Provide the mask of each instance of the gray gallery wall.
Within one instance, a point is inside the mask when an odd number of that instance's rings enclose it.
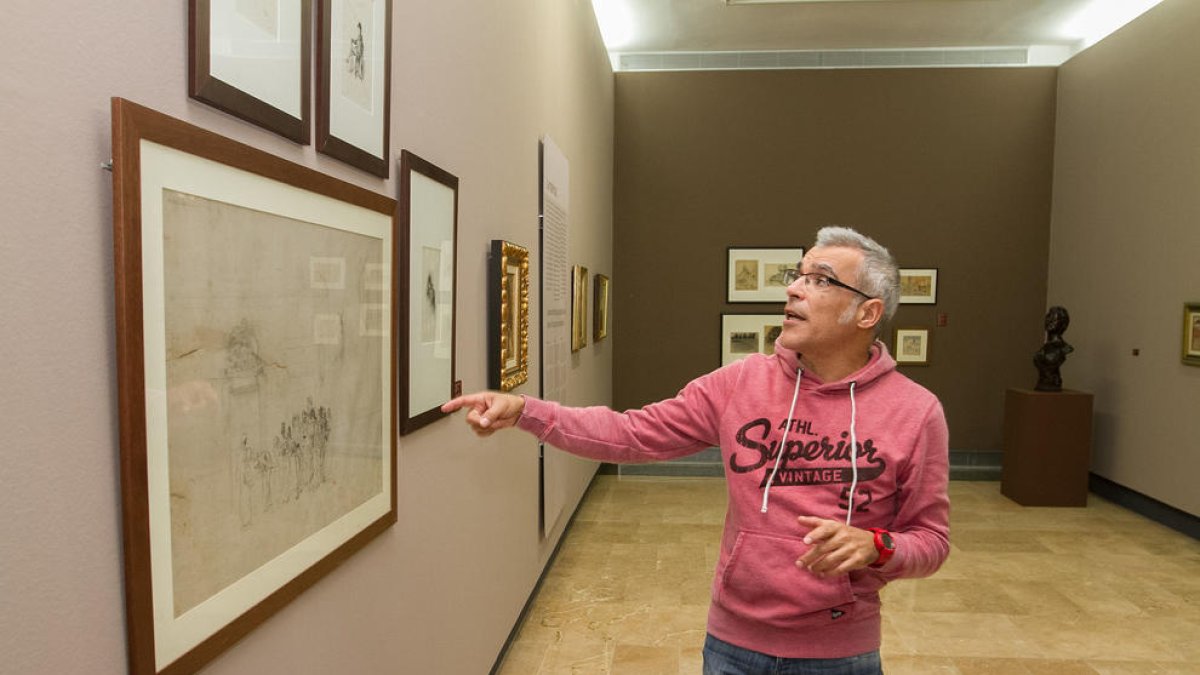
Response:
[[[57,4],[24,2],[7,5],[0,38],[0,146],[5,150],[0,175],[4,198],[0,259],[4,282],[0,343],[6,357],[0,388],[2,427],[0,486],[0,671],[18,673],[122,673],[126,669],[118,465],[110,176],[98,167],[110,157],[109,97],[121,96],[374,191],[395,197],[396,180],[382,181],[186,98],[187,2],[143,2],[72,4],[68,19]],[[501,237],[537,250],[538,138],[549,133],[571,161],[571,258],[598,272],[611,270],[612,74],[588,0],[524,0],[502,3],[446,0],[433,3],[395,2],[391,151],[408,148],[460,177],[458,372],[468,390],[486,386],[484,269],[488,240]],[[567,521],[564,515],[544,542],[538,535],[538,458],[533,439],[515,432],[479,442],[456,417],[401,439],[399,450],[399,522],[219,658],[205,673],[484,673],[496,658]],[[610,402],[611,339],[573,358],[568,397],[573,404]],[[566,475],[569,516],[595,470],[596,463],[572,460]],[[531,391],[536,391],[539,332],[534,321]]]
[[[1068,385],[1095,394],[1093,472],[1194,515],[1200,515],[1200,493],[1193,478],[1200,469],[1200,370],[1181,363],[1182,310],[1185,302],[1200,302],[1200,88],[1200,45],[1195,38],[1200,22],[1200,4],[1191,0],[1167,0],[1061,67],[1047,302],[1068,307],[1073,322],[1065,338],[1076,347],[1063,371]]]
[[[778,312],[782,305],[725,304],[726,246],[808,246],[820,225],[839,224],[857,227],[888,245],[903,267],[939,268],[937,305],[901,305],[894,326],[930,328],[930,366],[902,369],[941,397],[949,420],[952,450],[997,452],[1001,449],[1005,389],[1033,386],[1037,377],[1030,358],[1042,343],[1054,131],[1056,70],[1049,68],[991,68],[625,73],[616,74],[616,166],[614,236],[617,258],[614,311],[625,338],[615,344],[614,400],[619,407],[632,407],[673,395],[688,380],[719,365],[719,314]],[[946,315],[946,326],[937,326],[937,313]]]

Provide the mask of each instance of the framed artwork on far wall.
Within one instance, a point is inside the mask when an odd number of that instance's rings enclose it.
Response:
[[[609,290],[610,280],[608,276],[601,274],[595,274],[593,337],[596,343],[606,338],[608,333],[609,311],[609,300],[610,294]]]
[[[396,348],[392,332],[397,294],[395,201],[119,98],[112,101],[115,305],[122,514],[129,671],[135,675],[196,672],[396,521]]]
[[[571,352],[577,352],[583,349],[588,343],[587,320],[588,290],[588,268],[576,264],[572,269],[572,313]]]
[[[925,328],[896,328],[894,338],[894,348],[893,357],[898,365],[918,365],[922,366],[929,365],[929,330]]]
[[[727,247],[727,303],[786,303],[786,283],[784,279],[785,272],[798,266],[804,254],[804,248],[787,248],[777,247],[749,248]]]
[[[527,248],[502,240],[492,240],[489,258],[488,287],[489,318],[488,323],[489,362],[487,387],[507,393],[528,380],[529,351],[529,254]]]
[[[400,259],[407,272],[400,299],[399,334],[401,342],[398,392],[401,434],[408,434],[444,417],[439,407],[454,396],[456,367],[455,348],[457,217],[459,180],[456,176],[407,150],[401,150],[399,189]]]
[[[901,268],[900,273],[900,304],[936,304],[937,292],[937,280],[938,270],[934,268],[923,268],[917,269]]]
[[[773,314],[721,314],[721,356],[720,364],[723,366],[755,353],[770,355],[774,353],[775,341],[782,329],[783,313]]]
[[[389,175],[388,147],[389,141],[391,37],[391,0],[317,0],[318,31],[317,62],[318,72],[316,146],[318,151],[383,178]]]
[[[310,142],[311,19],[312,0],[281,2],[274,0],[189,0],[189,96],[195,99],[304,145]]]
[[[1200,366],[1200,302],[1184,304],[1184,313],[1182,363],[1193,366]]]

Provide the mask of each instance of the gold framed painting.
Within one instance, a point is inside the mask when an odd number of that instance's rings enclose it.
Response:
[[[930,336],[928,328],[896,328],[894,336],[894,350],[893,357],[898,365],[905,365],[924,366],[929,365],[929,342]]]
[[[588,270],[585,266],[575,265],[572,269],[572,311],[571,352],[577,352],[581,350],[588,344],[587,317],[588,284],[589,280]]]
[[[489,366],[488,371],[488,388],[501,391],[511,391],[528,380],[529,300],[529,254],[527,248],[502,240],[492,240],[489,260],[488,289],[489,316],[488,321]]]
[[[609,292],[610,278],[602,274],[595,274],[593,336],[595,343],[607,338],[609,319]]]
[[[1187,303],[1184,307],[1182,354],[1182,363],[1193,366],[1200,366],[1200,303]]]
[[[395,201],[124,100],[112,100],[116,320],[128,659],[132,674],[196,672],[396,521],[396,348],[392,332],[397,297]]]

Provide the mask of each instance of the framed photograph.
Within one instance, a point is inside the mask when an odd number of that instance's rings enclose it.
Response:
[[[774,353],[775,342],[782,330],[783,313],[771,314],[721,314],[721,365],[723,366],[755,353],[770,355]]]
[[[133,674],[195,672],[396,521],[396,353],[391,330],[396,298],[394,201],[121,99],[113,99],[115,291],[127,634],[130,669]]]
[[[312,0],[281,2],[277,0],[189,0],[189,96],[195,99],[305,145],[310,141],[310,104]]]
[[[804,248],[744,248],[728,247],[727,252],[727,303],[786,303],[786,283],[784,279],[785,272],[798,266],[804,254]]]
[[[929,330],[925,328],[897,328],[895,332],[893,357],[898,365],[929,365]]]
[[[489,258],[488,295],[489,314],[488,325],[489,360],[488,385],[490,389],[507,392],[526,382],[528,378],[529,353],[528,349],[529,331],[529,249],[503,240],[492,240]]]
[[[925,268],[921,269],[900,269],[900,304],[936,304],[937,290],[937,276],[938,270],[934,268]]]
[[[389,175],[388,149],[389,145],[391,25],[391,0],[317,0],[318,34],[317,60],[318,70],[316,146],[318,151],[383,178]]]
[[[400,296],[399,334],[405,347],[401,349],[399,388],[401,434],[407,434],[443,417],[440,406],[454,396],[455,372],[455,334],[458,177],[404,149],[401,153],[399,215],[401,248],[399,258],[407,268],[407,291]]]
[[[601,274],[595,274],[593,332],[594,341],[598,342],[606,338],[608,333],[609,301],[609,290],[610,280],[608,276]]]
[[[1182,359],[1183,363],[1193,366],[1200,366],[1200,303],[1187,303],[1184,307],[1184,315]]]
[[[588,277],[588,268],[576,264],[572,269],[572,328],[571,351],[578,352],[588,344],[587,319]]]

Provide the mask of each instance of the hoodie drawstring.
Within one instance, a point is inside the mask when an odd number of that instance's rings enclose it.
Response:
[[[846,520],[846,524],[850,526],[854,507],[854,499],[858,481],[857,460],[856,417],[856,402],[854,393],[856,382],[851,381],[849,390],[851,406],[850,435],[850,460],[852,471],[852,481],[848,497],[848,511]]]
[[[787,436],[790,431],[793,417],[798,397],[799,388],[802,374],[802,368],[797,367],[796,382],[793,397],[786,424],[783,436],[778,447],[777,457],[773,469],[765,487],[764,492],[761,509],[761,513],[766,513],[768,509],[769,493],[772,484],[780,467],[782,458],[785,453]]]

